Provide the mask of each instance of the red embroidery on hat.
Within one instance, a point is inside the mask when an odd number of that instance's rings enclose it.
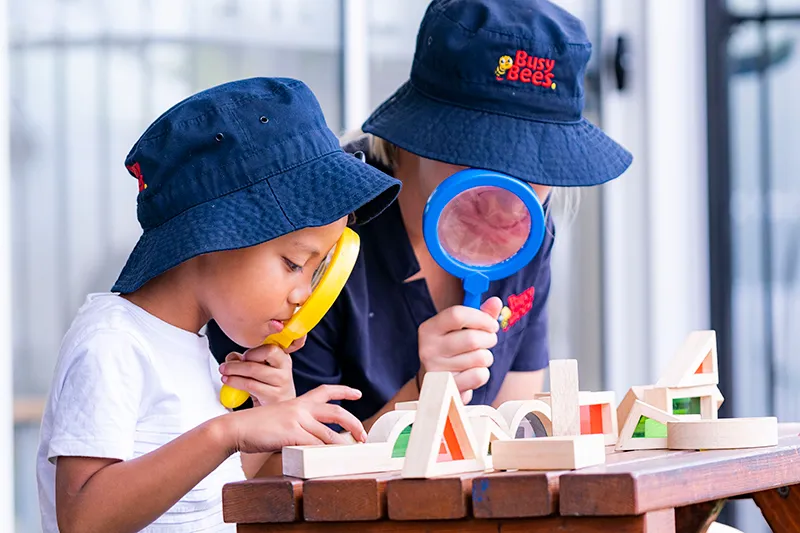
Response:
[[[508,299],[508,306],[501,311],[501,328],[506,331],[519,321],[525,315],[531,310],[535,291],[535,287],[530,287],[518,295],[511,294]]]
[[[138,162],[136,162],[131,165],[127,165],[126,167],[133,176],[137,178],[139,185],[139,192],[140,192],[147,188],[147,184],[145,182]]]
[[[502,56],[495,71],[496,78],[499,82],[504,80],[525,83],[529,83],[536,86],[547,87],[553,90],[556,89],[553,70],[557,61],[553,59],[545,58],[534,56],[523,50],[517,50],[513,59],[508,55]]]

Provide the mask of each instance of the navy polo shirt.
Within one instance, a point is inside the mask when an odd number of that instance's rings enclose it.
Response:
[[[322,384],[344,384],[361,390],[362,398],[354,402],[342,402],[343,406],[362,420],[369,418],[382,408],[420,369],[417,335],[419,325],[437,313],[424,279],[404,282],[419,271],[419,266],[404,226],[399,206],[396,201],[379,216],[366,225],[353,228],[360,234],[361,244],[359,257],[342,293],[324,318],[309,334],[304,348],[292,354],[296,393],[300,395]],[[485,403],[491,403],[497,395],[508,371],[535,371],[545,368],[549,362],[547,301],[550,287],[550,260],[554,234],[552,219],[548,217],[547,230],[541,249],[532,262],[509,278],[492,282],[483,299],[498,295],[507,306],[518,309],[512,326],[498,332],[498,344],[493,348],[494,362],[486,391]],[[230,351],[241,351],[212,321],[206,330],[215,358],[222,361]],[[520,305],[524,295],[533,286],[534,290],[532,305]],[[366,152],[364,144],[358,143],[344,148],[351,152],[361,149]],[[367,162],[380,168],[367,154]]]

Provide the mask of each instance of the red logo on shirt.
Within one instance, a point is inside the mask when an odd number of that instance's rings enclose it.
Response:
[[[515,324],[525,315],[531,310],[535,291],[534,287],[530,287],[518,295],[509,295],[507,307],[504,307],[500,315],[500,324],[503,330],[506,331]]]

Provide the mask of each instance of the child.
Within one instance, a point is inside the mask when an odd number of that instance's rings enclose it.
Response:
[[[139,182],[138,219],[144,231],[110,294],[89,295],[63,340],[42,427],[36,470],[44,532],[213,531],[234,530],[222,522],[221,491],[223,484],[243,479],[242,465],[251,453],[280,450],[282,446],[344,442],[325,424],[339,424],[362,442],[367,436],[356,418],[328,401],[359,399],[360,392],[344,386],[320,387],[293,399],[290,357],[276,346],[259,346],[309,297],[312,274],[343,232],[350,214],[363,223],[378,214],[397,197],[400,183],[341,150],[309,88],[297,80],[256,78],[225,84],[199,93],[172,107],[146,130],[126,159],[126,167]],[[212,318],[236,343],[249,348],[244,361],[225,363],[252,370],[254,360],[258,370],[223,379],[200,330]],[[230,414],[219,402],[221,380],[252,393],[256,408]]]

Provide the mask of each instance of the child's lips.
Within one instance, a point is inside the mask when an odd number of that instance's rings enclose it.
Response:
[[[268,322],[270,331],[271,329],[271,334],[278,333],[284,329],[284,321],[276,319],[273,319]]]

